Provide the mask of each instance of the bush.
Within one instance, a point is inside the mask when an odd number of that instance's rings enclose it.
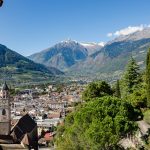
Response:
[[[74,112],[68,115],[65,120],[65,125],[61,131],[61,136],[59,131],[59,136],[57,139],[57,148],[61,150],[66,149],[70,150],[83,149],[90,149],[97,150],[97,149],[101,150],[105,149],[110,150],[116,150],[117,145],[120,139],[128,133],[132,132],[136,129],[136,125],[133,120],[137,119],[138,118],[138,114],[134,111],[134,109],[131,104],[118,98],[107,96],[104,97],[91,99],[90,101],[86,103]]]
[[[144,112],[144,119],[149,125],[150,123],[150,110],[148,110]]]
[[[109,85],[104,81],[95,81],[97,82],[93,82],[89,84],[83,93],[82,98],[83,100],[88,101],[92,98],[101,97],[111,95],[113,94],[113,91]]]

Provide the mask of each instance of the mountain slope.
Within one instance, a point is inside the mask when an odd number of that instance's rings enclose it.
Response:
[[[150,46],[150,28],[147,28],[145,29],[126,36],[122,36],[117,38],[112,41],[108,42],[105,46],[98,51],[91,55],[85,60],[72,66],[68,72],[70,74],[80,74],[84,75],[95,74],[103,74],[101,73],[111,74],[117,71],[119,72],[122,71],[130,58],[132,56],[137,60],[138,64],[142,67],[144,67],[146,55],[147,51]]]
[[[9,49],[5,46],[0,44],[0,63],[1,79],[3,75],[1,74],[7,71],[7,75],[9,74],[14,75],[18,74],[22,74],[22,77],[25,74],[29,74],[35,78],[39,75],[37,74],[53,75],[62,74],[62,72],[57,69],[50,67],[52,68],[48,68],[40,64],[35,63],[27,58]],[[36,75],[35,77],[33,76]]]
[[[88,55],[92,55],[94,53],[98,51],[103,47],[104,47],[104,42],[97,43],[91,42],[93,43],[79,43],[86,48],[88,52]]]
[[[65,70],[66,70],[78,62],[87,58],[88,54],[87,49],[77,42],[69,40],[68,41],[64,41],[57,44],[52,47],[40,52],[41,53],[32,54],[34,55],[29,56],[30,59],[34,61],[45,65],[48,66],[56,67],[57,68],[64,71]]]
[[[31,59],[39,63],[45,64],[45,65],[49,66],[53,66],[65,71],[67,75],[73,75],[92,76],[93,78],[97,76],[99,77],[102,76],[114,76],[114,74],[118,76],[122,73],[125,67],[125,66],[132,55],[135,59],[136,59],[141,68],[145,67],[145,59],[147,51],[150,46],[150,29],[149,27],[142,30],[143,31],[138,31],[128,35],[118,37],[104,45],[100,47],[95,44],[87,43],[80,43],[72,41],[68,41],[59,43],[57,44],[53,47],[39,53],[33,55],[29,57]]]

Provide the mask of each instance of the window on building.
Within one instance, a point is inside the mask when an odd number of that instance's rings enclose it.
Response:
[[[2,115],[6,116],[4,115],[6,115],[6,110],[4,108],[2,111]]]

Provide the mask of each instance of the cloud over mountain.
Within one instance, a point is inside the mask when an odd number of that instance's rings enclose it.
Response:
[[[111,32],[106,35],[109,37],[123,36],[131,34],[138,31],[141,31],[147,27],[150,27],[150,25],[144,25],[142,24],[138,26],[129,26],[126,28],[121,29],[114,32]]]

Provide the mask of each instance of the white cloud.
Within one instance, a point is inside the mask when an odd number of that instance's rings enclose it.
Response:
[[[113,37],[119,36],[123,36],[121,35],[125,36],[123,35],[128,35],[138,31],[142,31],[144,28],[149,27],[150,27],[150,25],[145,25],[141,24],[140,26],[129,26],[126,28],[124,28],[113,33],[108,33],[107,36],[110,37],[115,36]]]
[[[104,42],[100,42],[97,44],[101,46],[104,47],[106,43]]]
[[[123,35],[128,35],[135,32],[140,31],[141,31],[145,28],[144,27],[143,25],[139,26],[130,26],[128,27],[115,32],[114,35],[118,36]]]
[[[112,37],[113,35],[113,33],[108,33],[107,35],[108,37]]]

